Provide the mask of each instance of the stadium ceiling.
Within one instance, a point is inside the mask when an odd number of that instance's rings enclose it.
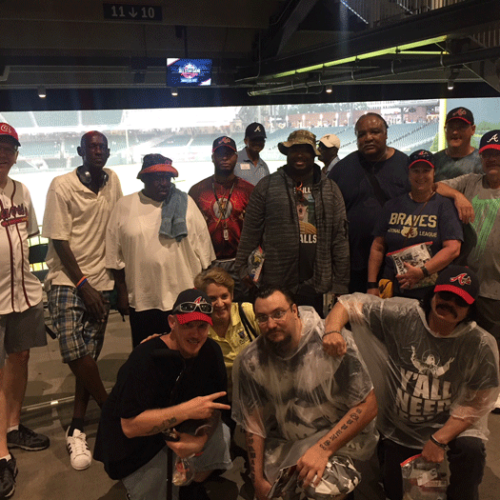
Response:
[[[0,109],[55,109],[269,104],[442,97],[500,96],[500,9],[498,0],[180,0],[116,0],[117,3],[88,0],[73,2],[66,0],[0,0]],[[181,89],[175,98],[166,86],[166,57],[210,58],[214,60],[213,84],[211,88]],[[37,97],[40,90],[46,90],[46,100]]]

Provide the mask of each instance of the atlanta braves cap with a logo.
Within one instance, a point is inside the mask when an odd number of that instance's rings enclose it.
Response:
[[[222,136],[214,140],[213,145],[212,152],[214,152],[218,149],[222,147],[226,147],[236,152],[237,150],[235,141],[229,137],[225,136]]]
[[[177,319],[180,324],[184,324],[193,321],[203,321],[212,325],[211,315],[213,310],[212,303],[206,294],[202,291],[193,288],[185,290],[179,294],[173,306],[172,313],[176,315]]]
[[[18,146],[21,146],[18,135],[15,129],[11,126],[6,123],[0,123],[0,136],[6,137],[10,137],[14,143]]]
[[[143,175],[147,174],[162,173],[170,174],[173,177],[178,177],[178,171],[174,168],[172,164],[172,160],[160,154],[148,154],[144,156],[141,170],[140,171],[137,176],[138,179],[141,179]]]
[[[422,163],[426,164],[434,169],[435,168],[434,161],[434,155],[430,152],[426,150],[421,149],[414,152],[409,156],[409,168],[411,168],[418,163]]]
[[[446,291],[454,293],[462,298],[470,305],[476,300],[479,292],[479,280],[476,274],[467,267],[454,265],[450,265],[440,273],[436,281],[434,292],[441,292]]]
[[[474,125],[474,118],[472,112],[468,109],[463,107],[459,107],[451,110],[447,115],[446,119],[446,123],[452,120],[461,120],[465,122],[470,125]]]
[[[486,133],[481,137],[480,144],[479,153],[481,153],[485,150],[491,149],[500,150],[500,130],[494,130]]]
[[[319,141],[318,146],[323,146],[326,148],[331,148],[336,147],[334,148],[340,149],[340,139],[334,134],[325,134]]]
[[[245,133],[245,138],[251,139],[258,138],[267,138],[264,126],[260,123],[254,122],[247,126]]]

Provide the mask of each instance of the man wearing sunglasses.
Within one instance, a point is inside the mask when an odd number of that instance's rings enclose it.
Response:
[[[347,352],[342,360],[330,356],[324,352],[322,342],[324,323],[311,306],[298,307],[288,290],[277,287],[260,288],[254,306],[256,319],[262,334],[236,358],[233,370],[233,418],[245,430],[251,473],[257,499],[278,498],[288,489],[293,492],[297,485],[303,489],[307,498],[342,500],[358,485],[360,477],[352,459],[368,459],[376,445],[374,425],[370,423],[378,411],[371,380],[352,340],[348,338]]]
[[[327,318],[323,343],[328,354],[341,356],[345,353],[344,326],[350,322],[357,345],[363,355],[373,379],[379,407],[377,426],[382,436],[379,446],[379,457],[386,496],[389,500],[401,500],[403,496],[400,463],[419,452],[427,462],[441,463],[447,455],[451,475],[446,497],[451,500],[477,500],[485,462],[485,451],[483,442],[488,434],[487,419],[498,395],[498,350],[494,338],[475,323],[475,304],[479,291],[479,280],[476,274],[467,267],[449,266],[439,276],[433,291],[422,301],[401,298],[383,299],[358,293],[341,297]]]
[[[111,479],[121,479],[131,500],[154,500],[166,497],[167,465],[168,447],[180,458],[192,457],[195,479],[193,485],[173,489],[173,499],[199,500],[207,498],[200,483],[207,478],[214,469],[228,469],[231,463],[229,452],[230,431],[228,427],[217,419],[223,411],[223,421],[229,418],[226,396],[227,378],[220,346],[207,336],[211,323],[212,306],[205,292],[189,288],[178,295],[168,319],[171,332],[142,343],[133,352],[119,371],[116,384],[103,408],[96,441],[95,458],[103,463]],[[206,424],[208,431],[199,429]]]

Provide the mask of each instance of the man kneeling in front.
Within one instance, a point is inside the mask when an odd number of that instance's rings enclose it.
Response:
[[[297,307],[288,291],[273,287],[259,290],[254,307],[262,335],[237,357],[233,369],[233,419],[245,429],[252,478],[257,500],[282,497],[286,499],[307,498],[327,500],[344,500],[358,483],[360,476],[351,459],[367,459],[375,449],[376,435],[372,421],[377,413],[377,406],[370,378],[353,341],[349,339],[347,353],[341,358],[330,357],[323,349],[324,323],[312,307],[306,306]]]
[[[190,465],[195,473],[195,482],[188,486],[173,487],[173,498],[195,500],[208,498],[201,484],[215,469],[228,469],[231,464],[229,449],[230,436],[229,428],[218,418],[223,411],[223,419],[228,418],[229,405],[225,404],[227,377],[220,347],[207,336],[211,320],[212,306],[207,296],[201,291],[190,289],[180,293],[168,318],[171,333],[154,338],[136,347],[118,373],[117,382],[103,408],[96,441],[95,458],[103,462],[107,473],[113,479],[121,479],[131,500],[154,500],[166,498],[168,473],[167,466],[169,449],[180,458],[190,458]]]

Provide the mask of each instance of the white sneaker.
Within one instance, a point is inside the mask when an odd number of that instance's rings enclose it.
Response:
[[[84,433],[77,429],[75,429],[72,436],[68,436],[69,428],[66,432],[66,441],[72,467],[76,470],[84,470],[90,467],[92,460],[92,456],[87,444],[85,432]]]

